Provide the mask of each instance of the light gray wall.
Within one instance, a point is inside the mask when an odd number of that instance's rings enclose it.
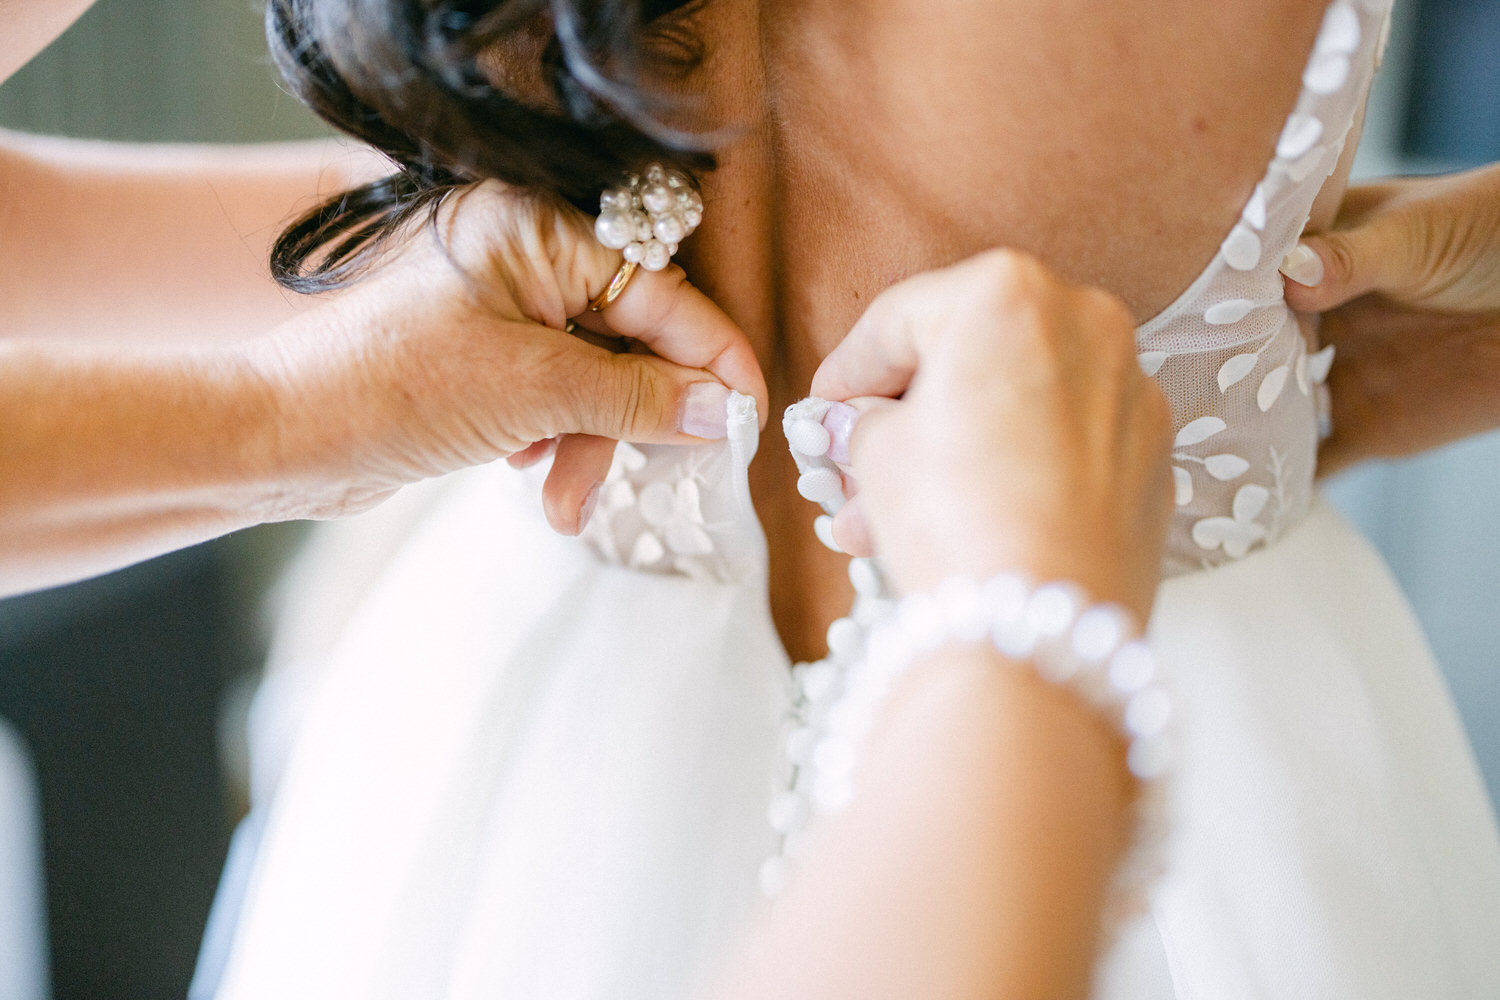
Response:
[[[1500,803],[1500,433],[1490,433],[1406,461],[1372,464],[1342,475],[1327,486],[1327,494],[1373,541],[1390,564],[1426,630],[1469,733],[1494,802]],[[1444,164],[1404,161],[1397,151],[1409,58],[1410,20],[1415,7],[1398,2],[1391,44],[1372,99],[1355,175],[1369,177],[1444,169]]]
[[[242,142],[326,135],[321,125],[278,86],[266,53],[259,0],[101,0],[61,39],[0,87],[0,125],[82,137],[174,141]]]

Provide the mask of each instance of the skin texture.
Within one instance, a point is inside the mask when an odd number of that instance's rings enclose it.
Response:
[[[638,278],[606,312],[580,319],[588,340],[558,332],[608,283],[620,260],[594,241],[589,220],[487,187],[451,200],[435,230],[411,240],[371,279],[340,295],[314,301],[287,294],[271,283],[265,265],[271,241],[296,210],[388,168],[370,155],[324,143],[239,147],[145,146],[0,135],[0,395],[0,596],[78,579],[262,521],[335,516],[366,508],[409,482],[510,455],[521,466],[556,451],[544,498],[549,520],[559,532],[578,532],[589,496],[608,468],[613,438],[682,443],[678,419],[689,385],[731,386],[765,400],[758,364],[739,330],[674,269]],[[0,68],[18,68],[88,4],[0,3],[7,29],[0,41]],[[654,355],[619,353],[626,333]]]
[[[709,55],[702,68],[677,86],[705,96],[712,119],[741,123],[742,137],[723,151],[721,168],[705,179],[706,223],[682,249],[687,273],[747,331],[768,378],[773,413],[807,393],[814,371],[877,295],[899,279],[1000,245],[1026,251],[1070,281],[1096,284],[1122,299],[1137,322],[1169,303],[1209,261],[1262,173],[1299,88],[1298,77],[1322,15],[1322,5],[1301,0],[1243,6],[1136,1],[1118,4],[1010,2],[1002,13],[979,1],[946,6],[940,18],[922,4],[767,3],[721,0],[693,20]],[[778,627],[794,659],[821,656],[825,629],[851,599],[840,558],[818,547],[807,527],[812,511],[795,493],[795,470],[780,440],[767,440],[752,471],[752,486],[772,543],[772,602]]]
[[[1122,314],[1139,323],[1172,301],[1212,257],[1268,163],[1323,11],[1322,3],[1046,2],[927,4],[752,3],[722,0],[695,19],[710,57],[684,88],[706,95],[713,116],[743,128],[705,184],[706,224],[683,248],[686,271],[747,331],[766,372],[774,411],[806,394],[814,373],[881,293],[901,279],[1002,246],[1025,251],[1047,268],[1045,280],[1098,284],[1125,304],[1112,307],[1113,352],[1054,325],[1055,341],[1017,340],[1010,304],[994,299],[958,320],[943,299],[913,310],[934,344],[984,339],[984,362],[965,365],[933,348],[933,381],[900,406],[911,408],[855,446],[876,458],[860,477],[920,467],[920,453],[944,457],[903,483],[914,525],[870,494],[871,535],[886,538],[903,580],[931,581],[919,547],[890,544],[910,528],[929,543],[943,537],[929,516],[952,513],[945,554],[976,575],[1033,558],[1038,570],[1074,574],[1143,609],[1152,571],[1108,580],[1100,562],[1131,563],[1150,548],[1110,550],[1110,516],[1084,502],[1086,528],[1031,552],[1001,517],[978,517],[948,490],[965,489],[979,508],[993,480],[954,481],[987,447],[963,421],[945,419],[939,386],[949,382],[978,399],[1016,389],[1009,405],[1046,401],[1047,377],[1022,383],[1020,358],[1067,359],[1067,343],[1121,378],[1102,399],[1078,403],[1093,421],[1124,396]],[[891,699],[889,717],[910,723],[879,726],[854,804],[798,865],[807,875],[767,917],[753,943],[707,994],[713,997],[1086,996],[1104,882],[1125,836],[1119,744],[1073,701],[1042,707],[1049,691],[987,650],[952,653]],[[771,545],[771,601],[779,631],[794,659],[821,656],[827,623],[849,607],[843,559],[817,546],[782,441],[764,442],[751,484]],[[1009,497],[1049,504],[1041,482],[1026,475]],[[1146,471],[1130,495],[1147,508],[1158,482]],[[1093,455],[1082,434],[1067,453]],[[986,742],[1015,732],[1015,746]],[[1040,458],[1006,450],[1007,462]]]
[[[696,439],[678,429],[688,387],[706,384],[727,395],[726,383],[764,400],[758,369],[742,333],[675,268],[636,279],[611,307],[585,321],[606,344],[627,335],[654,353],[617,353],[561,331],[569,315],[579,315],[615,272],[619,256],[593,241],[589,220],[489,185],[450,200],[432,232],[410,240],[368,280],[287,320],[266,335],[219,345],[154,343],[153,323],[178,308],[178,337],[190,342],[198,324],[215,333],[212,288],[170,296],[125,313],[109,344],[67,342],[72,323],[103,320],[109,295],[79,287],[64,312],[70,322],[44,323],[52,290],[43,281],[31,289],[35,308],[13,301],[18,324],[0,344],[0,406],[8,432],[0,443],[1,593],[36,588],[95,573],[261,521],[338,516],[366,508],[411,482],[528,451],[536,443],[558,438],[558,456],[544,493],[550,519],[557,530],[576,533],[585,498],[607,469],[613,438],[683,444]],[[227,183],[198,164],[165,173],[143,168],[134,180],[147,207],[194,181],[222,195]],[[284,298],[247,268],[237,285],[230,274],[219,288],[229,302],[241,294],[249,328],[275,315]],[[80,237],[72,270],[109,272],[113,245]],[[123,227],[151,228],[111,199],[100,198],[101,209],[113,205]],[[199,249],[209,236],[191,228],[182,242]],[[101,219],[76,224],[85,236]],[[77,210],[60,197],[58,211]]]
[[[1153,603],[1171,505],[1169,482],[1170,409],[1159,387],[1142,373],[1135,359],[1134,324],[1122,303],[1105,293],[1064,283],[1033,259],[1011,251],[990,251],[957,265],[911,278],[882,293],[820,367],[813,383],[814,394],[836,399],[869,397],[848,446],[859,492],[835,520],[835,535],[843,539],[840,521],[859,516],[871,525],[873,546],[902,591],[929,590],[954,573],[981,579],[1002,569],[1020,569],[1039,579],[1068,579],[1081,584],[1097,599],[1121,602],[1144,622]],[[1009,367],[1016,375],[998,382],[990,373]]]

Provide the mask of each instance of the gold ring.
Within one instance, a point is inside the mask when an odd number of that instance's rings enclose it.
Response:
[[[637,262],[626,260],[622,264],[604,290],[589,303],[589,311],[599,312],[611,305],[622,293],[639,266]]]

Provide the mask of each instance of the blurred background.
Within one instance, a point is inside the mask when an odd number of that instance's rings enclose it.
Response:
[[[0,603],[0,715],[18,731],[34,766],[40,791],[52,995],[59,1000],[184,997],[232,828],[245,809],[244,710],[264,650],[261,598],[300,531],[283,526],[252,531],[82,584]],[[278,88],[266,58],[257,0],[101,0],[64,38],[0,88],[0,127],[121,140],[240,142],[320,136],[323,128]],[[1493,433],[1418,459],[1357,469],[1327,487],[1331,497],[1372,537],[1390,561],[1425,624],[1485,771],[1493,800],[1500,798],[1500,434]],[[1375,94],[1357,172],[1365,176],[1454,169],[1500,159],[1500,0],[1399,0],[1393,41]]]

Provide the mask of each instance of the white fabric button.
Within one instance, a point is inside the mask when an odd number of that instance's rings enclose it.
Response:
[[[817,468],[800,475],[798,482],[798,491],[805,499],[817,503],[830,503],[843,498],[842,482],[841,477],[837,470],[829,468]]]
[[[838,677],[838,669],[826,660],[803,665],[796,671],[796,681],[804,697],[811,701],[818,701],[831,690]]]
[[[810,457],[821,457],[827,454],[831,443],[829,431],[819,423],[809,419],[798,419],[791,424],[787,431],[788,444],[794,451]]]
[[[878,570],[873,560],[861,558],[851,559],[848,569],[849,578],[857,593],[866,597],[879,597],[883,591],[883,584]]]
[[[833,536],[833,518],[827,514],[817,516],[814,521],[814,531],[818,539],[825,547],[834,552],[843,554],[843,550],[838,545]]]
[[[808,817],[808,806],[804,797],[792,792],[784,792],[774,798],[769,810],[770,824],[775,831],[784,834],[795,832],[806,825]]]
[[[843,617],[831,623],[827,632],[827,643],[831,655],[841,658],[851,658],[858,655],[863,633],[859,626],[851,619]]]

